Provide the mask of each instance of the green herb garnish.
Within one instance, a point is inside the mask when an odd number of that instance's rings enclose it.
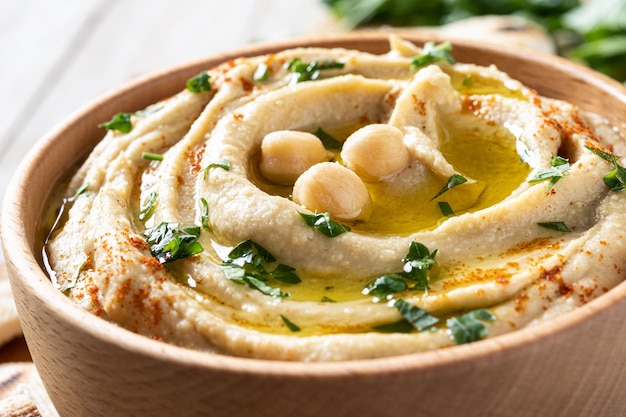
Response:
[[[431,201],[435,199],[444,193],[457,186],[467,182],[469,180],[463,176],[459,174],[453,174],[447,181],[446,185],[434,196],[431,199]]]
[[[445,202],[438,202],[438,205],[442,214],[443,215],[447,217],[452,216],[454,216],[454,212],[451,207],[449,203]]]
[[[247,240],[237,245],[228,255],[228,259],[222,263],[222,270],[228,278],[238,283],[247,285],[258,290],[267,295],[278,298],[284,297],[288,297],[289,293],[284,293],[278,288],[273,287],[265,282],[272,278],[282,282],[294,284],[301,282],[300,278],[297,275],[294,268],[283,264],[280,264],[270,271],[269,265],[276,262],[276,258],[268,251],[264,248],[251,240]]]
[[[571,232],[571,229],[562,221],[557,221],[555,222],[538,222],[537,225],[546,228],[553,230],[564,232]]]
[[[482,322],[495,320],[495,316],[489,311],[484,309],[480,309],[468,313],[459,317],[453,317],[447,320],[446,325],[452,340],[457,344],[464,344],[484,339],[488,334],[488,330]]]
[[[142,155],[142,159],[154,161],[161,161],[163,160],[163,156],[164,155],[155,153],[147,152],[143,152]]]
[[[309,214],[298,212],[298,213],[304,220],[307,225],[316,229],[328,237],[336,237],[351,230],[348,226],[342,224],[331,219],[329,212],[319,213],[316,210],[315,214]]]
[[[201,218],[201,223],[204,229],[211,231],[212,230],[211,226],[209,222],[209,206],[207,200],[204,198],[200,198],[200,201],[202,205]]]
[[[269,75],[269,68],[267,64],[263,63],[262,63],[260,64],[259,64],[253,75],[253,77],[254,81],[261,82],[266,81]]]
[[[167,263],[193,255],[202,252],[203,248],[198,241],[200,233],[200,227],[195,226],[179,227],[179,223],[171,223],[163,222],[154,228],[148,229],[144,232],[147,242],[150,246],[150,250],[153,256],[161,263]]]
[[[377,301],[388,298],[393,294],[407,290],[410,286],[403,280],[409,280],[416,283],[409,289],[413,290],[424,291],[429,289],[428,280],[428,272],[436,262],[435,259],[438,250],[430,251],[426,246],[418,242],[411,242],[407,255],[402,259],[403,265],[403,270],[399,272],[382,275],[369,282],[362,291],[363,295],[373,294]]]
[[[334,60],[313,61],[309,63],[303,62],[301,58],[293,58],[287,65],[286,69],[292,71],[297,75],[295,79],[297,83],[307,81],[317,80],[319,78],[321,71],[332,69],[343,69],[345,64]]]
[[[362,291],[362,294],[367,295],[373,295],[378,300],[383,300],[394,294],[407,290],[408,286],[403,278],[401,274],[386,274],[378,277],[368,283]]]
[[[336,301],[326,296],[323,296],[321,300],[321,302],[326,302],[335,303]]]
[[[282,320],[289,330],[293,332],[297,332],[301,331],[301,328],[297,325],[281,314],[280,316]]]
[[[77,270],[71,282],[67,282],[62,286],[58,290],[67,296],[69,293],[77,284],[80,276],[86,263],[86,260],[81,263],[81,264],[77,269]]]
[[[607,186],[611,191],[618,192],[626,190],[626,168],[622,167],[617,161],[617,157],[610,153],[604,152],[604,151],[587,146],[584,146],[588,149],[603,159],[613,164],[614,169],[608,173],[604,177],[604,181]]]
[[[329,134],[321,128],[317,128],[319,129],[313,134],[316,136],[322,141],[324,148],[334,150],[338,150],[342,148],[342,143]]]
[[[132,129],[132,123],[131,118],[133,115],[132,113],[128,113],[120,112],[113,116],[111,120],[107,122],[99,124],[98,127],[108,130],[113,130],[118,131],[122,133],[129,133]]]
[[[210,76],[207,71],[204,71],[186,81],[186,87],[187,90],[193,93],[198,93],[207,92],[211,90]]]
[[[451,43],[447,41],[437,45],[434,42],[430,41],[425,43],[421,54],[412,59],[411,66],[412,69],[417,69],[424,66],[440,62],[446,62],[450,64],[455,64],[456,61],[450,52],[452,49]]]
[[[88,190],[88,189],[91,184],[87,182],[82,185],[82,186],[78,188],[73,197],[71,197],[72,202],[74,200],[81,195],[85,194]]]
[[[396,322],[383,324],[371,327],[373,330],[384,333],[409,333],[415,329],[411,323],[406,320],[402,319],[402,320]]]
[[[429,314],[424,310],[420,309],[420,308],[409,303],[402,299],[397,299],[394,304],[394,306],[404,318],[408,322],[416,329],[420,331],[426,330],[439,322],[439,319]]]
[[[156,205],[157,199],[157,195],[156,191],[152,191],[148,196],[144,202],[141,210],[139,214],[139,220],[143,221],[149,218],[153,213]]]
[[[231,167],[231,164],[229,160],[223,158],[223,159],[218,160],[210,162],[204,169],[203,167],[204,174],[205,179],[208,175],[208,171],[213,168],[220,168],[229,171]]]
[[[569,174],[570,165],[567,159],[557,156],[551,156],[551,168],[540,170],[533,178],[528,181],[530,183],[535,183],[544,181],[549,180],[548,187],[547,185],[546,194],[560,179]]]
[[[429,288],[428,283],[428,272],[436,262],[435,257],[438,251],[437,248],[431,252],[426,246],[417,242],[411,242],[408,254],[406,256],[403,260],[404,263],[403,268],[404,276],[416,282],[412,289],[417,290],[426,290]]]

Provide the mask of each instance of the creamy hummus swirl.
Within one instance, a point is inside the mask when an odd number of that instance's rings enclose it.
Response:
[[[99,316],[145,336],[194,349],[246,357],[287,360],[320,361],[382,357],[436,349],[521,329],[574,309],[622,282],[626,265],[626,194],[607,186],[606,175],[622,167],[619,155],[626,155],[626,141],[597,116],[581,112],[576,106],[541,96],[494,67],[438,61],[417,66],[414,59],[427,51],[393,37],[389,54],[379,55],[344,49],[301,48],[253,58],[241,58],[208,70],[204,75],[211,87],[199,92],[186,90],[129,117],[133,128],[127,133],[111,130],[65,187],[62,213],[44,245],[52,279],[75,303]],[[325,211],[297,200],[292,183],[279,184],[265,178],[260,164],[262,144],[270,134],[293,136],[324,132],[345,143],[372,124],[393,132],[406,159],[399,169],[379,179],[353,175],[346,153],[327,144],[319,163],[350,174],[357,186],[334,180],[341,198],[363,188],[368,208],[352,218],[336,217],[331,209],[326,220],[350,230],[330,238],[304,218]],[[196,250],[176,260],[155,252],[154,244],[166,224],[173,230],[189,230]],[[283,268],[299,278],[284,283],[274,272]],[[232,253],[242,242],[254,251],[245,258]],[[302,180],[305,194],[320,199],[317,188]],[[384,158],[372,151],[363,166],[376,165]],[[420,260],[408,253],[421,247]],[[401,285],[391,291],[383,283]]]

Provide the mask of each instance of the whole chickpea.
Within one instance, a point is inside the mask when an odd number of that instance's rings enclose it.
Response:
[[[321,140],[311,133],[299,131],[284,130],[272,132],[266,135],[261,142],[261,156],[259,164],[259,168],[262,175],[267,179],[277,184],[284,185],[292,185],[302,173],[315,164],[324,160],[326,156],[326,152]]]
[[[388,180],[410,164],[410,154],[404,143],[402,132],[396,127],[386,124],[370,124],[356,131],[349,136],[343,145],[341,156],[345,165],[366,181],[373,182]]]
[[[332,217],[341,220],[365,220],[371,214],[371,202],[369,194],[362,180],[352,171],[337,163],[327,162],[322,162],[311,167],[300,176],[294,185],[292,197],[293,201],[304,206],[313,211],[330,212]]]

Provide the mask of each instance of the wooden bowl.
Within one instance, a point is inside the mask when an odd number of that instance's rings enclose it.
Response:
[[[132,333],[81,310],[55,289],[41,267],[37,227],[46,199],[55,182],[91,150],[103,135],[96,125],[120,110],[139,109],[179,91],[187,79],[202,70],[238,56],[263,54],[303,45],[354,48],[381,54],[389,49],[385,34],[362,34],[310,40],[297,40],[249,48],[195,62],[137,80],[85,107],[49,132],[30,153],[15,176],[4,203],[1,228],[4,248],[22,326],[34,361],[53,402],[62,416],[275,416],[547,416],[626,416],[626,402],[623,395],[626,381],[626,282],[580,308],[539,326],[444,350],[380,359],[333,363],[296,363],[245,359],[203,353],[160,343]],[[547,96],[567,100],[604,117],[626,131],[626,88],[613,80],[561,59],[528,51],[517,51],[457,41],[453,51],[458,61],[486,65],[493,64]],[[418,44],[425,38],[411,37]]]

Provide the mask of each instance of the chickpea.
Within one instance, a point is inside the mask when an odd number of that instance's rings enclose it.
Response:
[[[294,186],[292,197],[293,201],[304,206],[313,211],[330,212],[333,217],[340,220],[365,220],[371,212],[371,202],[369,194],[362,180],[352,171],[337,163],[327,162],[322,162],[311,167],[299,177]]]
[[[410,153],[404,143],[402,132],[396,127],[385,124],[370,124],[356,131],[345,141],[341,152],[341,156],[346,166],[355,172],[366,181],[374,182],[387,180],[405,168],[410,164]]]
[[[302,173],[315,164],[323,161],[326,156],[325,148],[319,138],[312,134],[306,132],[285,130],[272,132],[266,135],[263,139],[261,145],[261,156],[259,167],[261,174],[269,180],[277,184],[284,185],[292,185]]]

